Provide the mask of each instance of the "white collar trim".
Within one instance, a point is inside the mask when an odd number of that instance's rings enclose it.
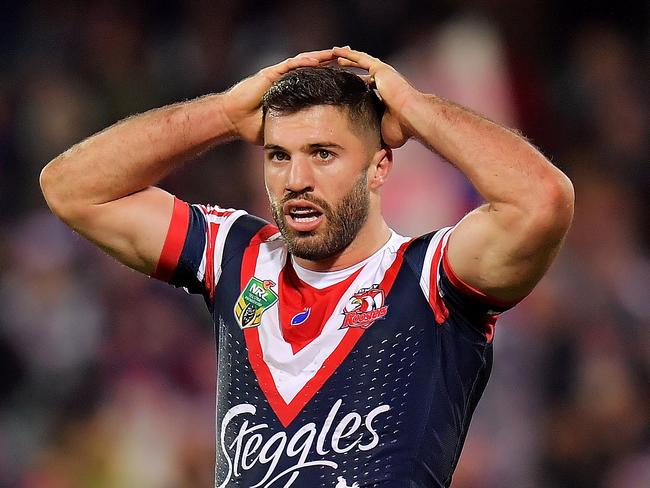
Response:
[[[388,251],[395,252],[404,241],[404,237],[398,234],[391,229],[391,234],[387,242],[378,250],[370,256],[359,262],[341,270],[331,271],[313,271],[299,265],[296,261],[293,255],[291,255],[291,261],[294,269],[297,275],[301,280],[318,289],[322,289],[342,281],[347,278],[370,261]]]

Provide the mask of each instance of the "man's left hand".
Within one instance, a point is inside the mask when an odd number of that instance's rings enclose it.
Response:
[[[422,94],[412,87],[405,78],[390,65],[363,52],[353,50],[347,47],[341,48],[335,47],[332,53],[337,57],[338,65],[345,67],[359,68],[368,71],[367,82],[377,90],[386,107],[386,111],[382,120],[381,132],[383,140],[389,147],[394,148],[402,146],[413,134],[409,128],[405,110],[410,102]]]

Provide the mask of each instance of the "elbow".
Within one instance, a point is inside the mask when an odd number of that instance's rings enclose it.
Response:
[[[52,162],[51,162],[41,170],[39,177],[39,185],[44,198],[50,210],[57,215],[59,215],[59,211],[62,205],[61,204],[62,199],[60,196],[61,191],[58,187],[58,179],[56,175],[56,171],[52,168]]]
[[[39,183],[41,191],[46,202],[53,214],[63,221],[69,224],[74,221],[78,212],[73,204],[73,200],[70,196],[70,190],[69,186],[53,165],[54,161],[51,162],[42,169],[39,176]]]
[[[563,235],[568,231],[572,222],[574,213],[575,195],[573,184],[569,178],[563,173],[558,170],[559,174],[551,190],[549,190],[551,197],[549,206],[551,207],[554,217],[553,219],[556,223]]]
[[[39,177],[39,185],[44,198],[49,208],[54,212],[55,196],[55,182],[56,180],[52,174],[51,163],[50,163],[41,170]]]
[[[531,222],[536,229],[547,236],[555,237],[557,240],[561,240],[567,233],[573,221],[575,196],[573,184],[567,176],[559,170],[555,169],[554,174],[540,185],[536,203],[531,211]]]

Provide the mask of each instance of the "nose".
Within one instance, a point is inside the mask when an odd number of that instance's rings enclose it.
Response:
[[[301,193],[310,192],[314,190],[314,178],[313,169],[306,157],[298,156],[292,158],[286,185],[286,190],[290,192]]]

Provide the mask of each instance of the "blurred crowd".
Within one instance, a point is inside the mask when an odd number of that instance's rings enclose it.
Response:
[[[258,69],[304,50],[347,44],[386,59],[422,90],[448,97],[521,131],[573,179],[577,197],[575,222],[560,256],[540,285],[520,306],[500,317],[495,342],[495,366],[487,391],[477,410],[452,488],[638,488],[650,486],[650,123],[648,54],[650,47],[647,4],[641,0],[613,3],[518,0],[372,1],[254,0],[140,1],[63,1],[5,2],[0,11],[0,486],[27,488],[171,488],[211,486],[214,474],[215,348],[211,320],[201,300],[123,268],[79,238],[49,214],[38,189],[38,172],[48,161],[74,143],[128,115],[165,104],[221,90]],[[396,152],[396,167],[383,198],[389,224],[404,234],[419,234],[455,222],[480,201],[460,174],[414,141]],[[216,203],[268,216],[259,149],[231,142],[169,176],[161,185],[187,201]]]

